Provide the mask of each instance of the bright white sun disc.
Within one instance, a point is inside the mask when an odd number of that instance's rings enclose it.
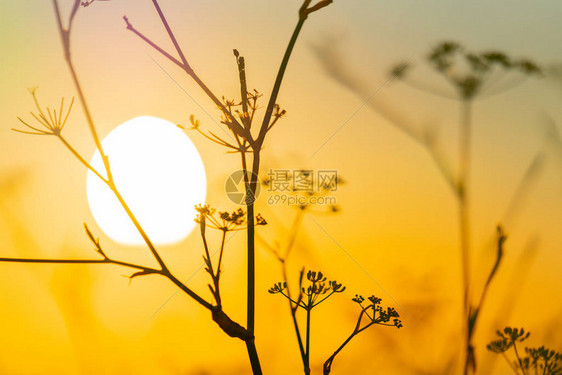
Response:
[[[102,142],[104,152],[108,155],[111,171],[118,190],[149,237],[155,244],[171,244],[184,239],[195,227],[194,219],[196,214],[194,206],[205,202],[206,188],[205,170],[200,156],[194,145],[184,132],[171,122],[156,117],[142,116],[130,120],[120,125],[106,136]],[[115,241],[123,244],[138,245],[145,243],[110,188],[90,170],[87,177],[87,196],[92,215],[103,232]],[[105,177],[104,166],[98,151],[91,160],[92,167]]]

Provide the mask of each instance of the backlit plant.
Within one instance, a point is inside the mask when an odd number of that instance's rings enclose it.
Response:
[[[487,346],[488,351],[502,355],[515,374],[531,375],[532,374],[555,375],[562,374],[562,353],[549,349],[543,346],[537,348],[529,347],[525,347],[525,356],[522,355],[521,350],[517,348],[517,344],[523,342],[530,336],[530,332],[525,332],[524,328],[518,329],[519,328],[506,327],[502,331],[498,330],[496,334],[499,338],[490,342]],[[515,360],[509,359],[507,352],[513,349]]]
[[[253,373],[262,374],[254,337],[255,317],[255,226],[267,224],[265,220],[254,212],[255,195],[260,169],[260,154],[267,134],[285,113],[276,101],[289,60],[302,28],[309,16],[331,4],[333,0],[304,0],[298,11],[298,21],[285,52],[263,116],[257,126],[257,130],[252,128],[258,108],[258,100],[262,95],[256,91],[248,91],[244,58],[234,49],[234,53],[239,73],[240,100],[220,99],[204,82],[189,63],[172,30],[157,0],[151,0],[156,12],[175,50],[177,58],[135,28],[127,16],[123,17],[126,28],[178,67],[193,80],[221,111],[221,121],[232,134],[235,143],[231,143],[212,133],[201,130],[199,121],[190,115],[190,126],[177,125],[185,129],[192,129],[233,152],[240,154],[246,192],[246,210],[239,210],[232,213],[222,212],[216,217],[213,210],[207,206],[198,207],[199,215],[197,219],[203,241],[206,270],[212,281],[209,286],[214,302],[210,302],[183,283],[174,276],[117,188],[112,174],[110,161],[103,148],[90,110],[72,59],[71,33],[75,18],[80,8],[92,5],[94,0],[85,1],[74,0],[67,25],[63,23],[58,1],[52,0],[64,52],[64,57],[68,67],[92,137],[103,162],[104,174],[97,170],[60,135],[67,120],[70,108],[63,114],[63,99],[58,112],[49,108],[44,111],[39,105],[33,89],[32,94],[39,114],[31,114],[39,125],[32,125],[20,118],[26,129],[17,131],[25,133],[56,136],[82,164],[102,180],[113,193],[141,236],[158,265],[154,267],[130,263],[111,258],[87,226],[86,233],[102,259],[44,259],[0,258],[2,262],[84,264],[114,264],[136,269],[131,278],[149,275],[160,275],[166,277],[189,296],[211,312],[214,321],[229,335],[241,339],[246,345]],[[243,229],[247,232],[247,319],[245,327],[235,322],[224,312],[219,288],[225,237],[229,231]],[[218,264],[214,265],[207,245],[206,232],[207,225],[223,233]]]

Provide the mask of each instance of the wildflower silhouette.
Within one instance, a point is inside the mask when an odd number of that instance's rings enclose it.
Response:
[[[17,117],[19,121],[32,131],[28,131],[16,129],[11,129],[17,132],[34,135],[53,135],[61,138],[61,133],[67,121],[74,102],[74,97],[72,98],[69,106],[64,115],[64,98],[61,99],[60,108],[58,112],[55,108],[52,109],[47,107],[43,110],[40,105],[36,94],[37,88],[28,89],[38,110],[37,114],[30,112],[32,116],[38,123],[40,128],[42,126],[45,130],[30,125],[20,117]],[[44,114],[45,112],[49,115],[48,116]]]
[[[299,289],[297,297],[293,297],[289,285],[287,270],[287,264],[294,245],[299,228],[306,213],[322,213],[333,214],[339,212],[339,207],[335,205],[324,206],[311,203],[305,203],[296,206],[297,211],[290,230],[288,244],[283,252],[279,246],[275,247],[263,240],[266,246],[274,255],[281,265],[283,281],[275,283],[268,291],[272,294],[282,294],[288,301],[292,320],[303,365],[304,374],[310,374],[310,349],[309,345],[310,327],[310,310],[328,298],[335,293],[343,292],[346,288],[335,281],[327,281],[323,274],[309,271],[306,278],[313,284],[303,288],[303,277],[305,273],[304,267],[299,274]],[[384,308],[380,307],[381,299],[374,296],[368,298],[370,303],[362,305],[364,298],[358,295],[352,300],[361,306],[361,311],[356,325],[352,333],[324,364],[323,369],[324,375],[330,374],[332,364],[335,358],[356,335],[375,324],[402,327],[402,322],[398,319],[399,315],[394,308]],[[332,183],[339,187],[345,181],[337,175],[334,181],[321,183],[318,189],[306,192],[310,196],[324,196],[333,190]],[[305,337],[307,343],[303,342],[303,337],[297,317],[298,308],[307,310],[306,332]],[[294,178],[289,178],[288,191],[293,193],[298,190],[294,184]],[[261,182],[266,186],[271,186],[275,181],[271,178],[266,178]],[[363,319],[370,319],[368,323],[363,324]],[[288,177],[292,177],[289,172]],[[392,323],[388,323],[392,318]]]
[[[507,327],[501,331],[497,330],[496,335],[500,338],[490,342],[487,346],[488,350],[497,354],[501,354],[514,372],[515,374],[519,374],[519,370],[524,375],[536,374],[540,373],[546,375],[558,375],[562,374],[562,353],[547,348],[543,346],[537,348],[527,347],[525,349],[526,356],[522,357],[517,347],[517,343],[523,342],[530,336],[530,332],[526,332],[523,328],[519,329],[515,328]],[[510,360],[506,353],[512,348],[516,359],[515,361]]]
[[[32,114],[40,125],[34,126],[20,119],[29,130],[17,130],[21,132],[42,135],[55,135],[85,167],[89,169],[108,186],[143,239],[158,266],[152,267],[124,262],[108,257],[96,238],[86,226],[86,232],[102,259],[86,259],[78,260],[64,259],[0,258],[1,262],[36,263],[90,264],[111,263],[139,270],[130,278],[156,274],[166,277],[189,296],[212,313],[212,318],[228,335],[241,339],[246,345],[253,374],[262,374],[261,366],[255,344],[254,328],[255,324],[255,226],[267,224],[262,217],[254,214],[255,199],[248,199],[246,212],[221,213],[219,218],[213,218],[210,209],[200,208],[198,218],[205,249],[204,260],[214,284],[208,284],[216,304],[209,302],[174,276],[116,187],[111,171],[110,162],[104,151],[72,58],[71,43],[71,32],[79,9],[91,6],[96,0],[74,0],[67,23],[63,23],[58,0],[52,0],[65,59],[93,141],[101,157],[106,178],[92,167],[60,134],[67,120],[70,107],[63,119],[63,100],[59,112],[47,110],[47,116],[42,110],[32,92],[39,114]],[[253,134],[251,128],[255,113],[258,109],[257,100],[262,95],[255,91],[248,93],[244,58],[234,49],[239,72],[241,100],[239,105],[234,100],[219,99],[195,72],[185,56],[157,0],[151,0],[156,12],[173,46],[178,57],[173,56],[136,29],[125,15],[123,18],[127,29],[177,66],[193,80],[222,112],[222,122],[233,134],[236,144],[231,144],[211,133],[205,135],[210,139],[240,154],[248,197],[255,197],[260,165],[260,154],[267,134],[285,113],[276,102],[288,63],[303,26],[310,15],[331,4],[333,0],[304,0],[298,11],[298,20],[282,59],[266,109],[257,133]],[[222,257],[215,272],[210,258],[205,235],[207,221],[225,234],[231,230],[247,229],[247,317],[245,327],[231,320],[223,310],[219,288],[219,281]],[[199,123],[191,116],[191,128],[200,132]],[[247,160],[248,154],[251,158],[251,167]]]
[[[464,375],[476,371],[476,361],[472,340],[476,321],[482,306],[472,307],[470,288],[471,281],[470,258],[471,241],[470,230],[470,197],[468,189],[471,173],[472,115],[474,101],[481,96],[486,97],[504,92],[522,83],[521,79],[507,86],[498,87],[497,77],[509,72],[518,73],[523,78],[542,75],[542,71],[538,64],[526,59],[513,59],[503,52],[489,51],[478,53],[469,51],[456,42],[443,42],[431,50],[426,59],[428,64],[453,88],[455,95],[426,89],[409,79],[412,66],[408,63],[400,63],[391,70],[391,76],[413,87],[436,95],[458,100],[460,104],[460,132],[458,160],[458,173],[456,178],[451,175],[436,156],[434,158],[444,176],[454,190],[459,206],[459,222],[463,291],[463,320],[465,341]],[[432,138],[423,141],[430,153],[435,156]],[[497,269],[496,265],[485,287],[487,289]],[[497,266],[501,259],[499,256]]]
[[[357,295],[351,300],[358,304],[361,310],[353,331],[331,356],[325,362],[323,366],[323,374],[328,375],[331,371],[331,369],[334,359],[355,336],[372,326],[376,325],[389,326],[399,328],[403,327],[401,320],[399,319],[399,314],[393,307],[382,307],[381,305],[382,299],[373,295],[367,298],[367,302],[365,302],[365,298],[361,295]]]
[[[305,340],[303,344],[302,335],[297,325],[295,325],[299,347],[304,368],[304,374],[310,375],[310,346],[312,310],[333,295],[337,293],[341,293],[345,291],[346,287],[334,280],[330,281],[326,278],[322,272],[310,271],[306,272],[307,285],[302,284],[305,273],[304,267],[299,274],[299,290],[296,298],[291,297],[291,293],[287,287],[287,282],[279,282],[275,284],[268,290],[270,294],[280,294],[290,301],[293,319],[296,321],[296,312],[300,308],[306,311],[306,321]]]
[[[458,205],[459,244],[462,281],[462,317],[464,369],[465,375],[475,371],[476,362],[472,342],[477,320],[482,311],[484,297],[492,279],[488,278],[487,284],[477,305],[472,302],[473,294],[470,289],[472,276],[471,272],[470,189],[473,113],[476,101],[503,93],[520,85],[528,78],[542,77],[543,69],[532,60],[511,57],[506,53],[497,50],[478,52],[473,52],[456,42],[446,41],[438,44],[426,54],[424,61],[447,86],[446,88],[431,86],[416,79],[415,72],[416,64],[412,63],[412,58],[391,67],[389,77],[385,84],[394,81],[402,82],[413,89],[458,102],[460,109],[460,126],[456,168],[451,168],[451,164],[440,151],[438,134],[433,128],[423,127],[420,131],[402,114],[403,110],[396,111],[375,101],[368,100],[366,104],[394,126],[425,151],[453,193]],[[357,68],[348,65],[344,53],[339,50],[336,38],[325,38],[323,42],[313,46],[313,50],[318,57],[325,71],[337,82],[357,95],[363,100],[373,97],[373,93],[363,83],[364,77],[356,75]],[[531,182],[535,180],[539,170],[545,165],[546,145],[536,153],[511,197],[503,222],[512,216],[527,192]]]

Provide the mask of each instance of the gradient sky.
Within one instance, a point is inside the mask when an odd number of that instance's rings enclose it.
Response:
[[[420,68],[427,50],[442,40],[455,40],[476,51],[496,48],[518,58],[530,58],[548,67],[562,60],[562,6],[559,1],[337,1],[309,18],[293,54],[278,101],[289,113],[268,136],[261,170],[302,168],[337,169],[347,182],[336,194],[342,213],[305,218],[290,272],[296,275],[301,266],[319,269],[348,285],[348,292],[319,311],[314,340],[313,362],[318,367],[350,331],[356,312],[350,300],[354,293],[379,294],[388,304],[403,306],[405,328],[398,332],[376,329],[360,338],[336,363],[339,373],[353,370],[359,362],[364,370],[439,371],[456,351],[451,341],[459,331],[461,280],[455,198],[425,152],[364,103],[382,85],[392,64],[409,59]],[[218,361],[212,373],[243,373],[247,368],[244,346],[222,335],[202,309],[179,293],[153,316],[175,291],[172,284],[150,277],[136,279],[130,285],[119,268],[0,264],[2,353],[0,371],[10,373],[200,373],[212,361]],[[549,75],[541,79],[530,79],[509,92],[475,103],[471,218],[473,228],[474,288],[479,289],[493,260],[493,234],[534,155],[544,149],[547,160],[507,225],[507,255],[495,282],[476,339],[483,370],[492,371],[492,356],[483,349],[495,330],[506,325],[529,327],[534,344],[562,345],[552,332],[560,332],[562,245],[562,152],[559,145],[545,141],[546,118],[551,117],[562,132],[562,86]],[[38,94],[45,106],[75,94],[63,57],[51,1],[0,1],[0,153],[0,236],[3,256],[88,257],[94,255],[81,226],[87,221],[116,256],[147,260],[145,249],[115,244],[95,226],[85,196],[86,171],[54,139],[21,135],[9,130],[34,107],[27,88],[39,86]],[[207,130],[217,131],[218,110],[192,81],[126,30],[121,16],[127,15],[134,26],[169,50],[173,50],[149,0],[97,2],[78,13],[72,35],[73,58],[101,136],[130,118],[148,114],[182,124],[193,113]],[[295,24],[300,1],[160,1],[191,65],[216,94],[235,98],[239,93],[233,47],[246,57],[249,86],[268,95],[287,42]],[[258,349],[264,353],[264,368],[272,373],[290,373],[301,368],[285,301],[265,293],[269,286],[282,278],[276,260],[262,248],[258,253]],[[459,103],[433,97],[392,81],[369,102],[397,111],[421,130],[425,125],[439,128],[441,150],[454,169]],[[221,209],[235,209],[224,195],[223,183],[230,172],[238,168],[238,158],[193,133],[188,133],[200,152],[208,174],[208,202]],[[243,235],[230,241],[226,261],[227,303],[233,316],[242,319],[244,315],[244,282]],[[328,40],[342,54],[348,74],[362,83],[366,95],[358,97],[326,74],[313,48]],[[181,243],[161,250],[180,276],[187,278],[200,268],[201,245],[195,234]],[[284,243],[295,209],[269,206],[263,194],[257,207],[271,224],[260,232],[267,241]],[[89,159],[95,149],[81,111],[75,106],[64,134]],[[438,77],[421,68],[413,72],[418,80],[447,90]],[[189,283],[205,292],[205,275],[201,271]],[[72,2],[61,0],[66,15]],[[498,363],[494,370],[502,374],[504,364]],[[373,347],[381,358],[374,360]]]

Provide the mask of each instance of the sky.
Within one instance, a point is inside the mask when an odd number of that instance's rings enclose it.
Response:
[[[337,1],[308,18],[290,62],[278,101],[288,113],[268,135],[262,155],[262,169],[336,169],[345,182],[335,194],[341,211],[335,215],[311,214],[304,218],[288,270],[295,280],[301,267],[318,269],[348,286],[348,291],[325,302],[314,321],[312,362],[315,372],[352,329],[358,312],[351,300],[355,293],[380,296],[402,314],[405,328],[375,327],[363,334],[335,362],[334,373],[348,373],[354,369],[428,373],[439,371],[460,351],[461,279],[456,199],[425,150],[393,126],[383,114],[392,111],[417,130],[435,129],[444,162],[456,172],[460,103],[415,90],[398,81],[387,82],[389,69],[398,62],[411,61],[413,79],[438,90],[451,90],[425,63],[426,52],[443,40],[457,41],[471,51],[500,50],[515,58],[530,58],[546,68],[542,78],[529,78],[511,90],[474,102],[470,193],[472,276],[475,298],[493,262],[495,225],[503,223],[508,237],[504,260],[493,284],[475,338],[482,373],[505,373],[507,366],[484,349],[496,330],[506,325],[529,328],[533,345],[549,345],[560,350],[562,343],[553,333],[560,330],[562,246],[562,151],[551,130],[562,132],[562,86],[550,72],[561,60],[561,6],[558,1]],[[128,281],[125,270],[111,266],[26,265],[0,263],[2,352],[0,368],[5,373],[102,373],[225,374],[249,371],[244,346],[220,332],[205,311],[166,281],[151,276]],[[102,233],[90,213],[86,196],[86,170],[52,137],[27,136],[11,131],[34,107],[27,88],[36,87],[41,102],[49,106],[76,95],[63,55],[51,1],[0,1],[0,154],[0,236],[3,256],[88,258],[95,255],[82,227],[85,221],[117,258],[149,261],[147,249],[117,244]],[[130,118],[147,115],[186,125],[191,114],[199,119],[203,129],[219,132],[219,112],[192,80],[126,29],[122,16],[168,51],[174,50],[149,0],[116,0],[107,2],[98,1],[78,12],[71,38],[73,59],[101,138]],[[233,98],[240,94],[233,48],[245,56],[249,86],[264,93],[263,108],[296,21],[300,1],[161,1],[161,6],[192,67],[217,95]],[[257,250],[257,343],[267,373],[292,373],[300,370],[299,357],[286,302],[266,290],[282,278],[278,263],[262,244]],[[207,176],[207,202],[224,211],[238,208],[225,196],[224,183],[231,171],[239,169],[239,158],[190,131],[189,136],[201,154]],[[202,249],[199,236],[193,232],[186,240],[160,250],[173,269],[195,289],[207,294],[206,275],[200,270]],[[244,319],[244,235],[234,235],[225,257],[225,302],[234,318]],[[258,198],[257,209],[270,224],[258,230],[265,242],[286,244],[296,208],[268,204],[266,191]],[[88,160],[96,149],[79,106],[74,106],[64,135]],[[354,92],[326,72],[326,56],[336,57],[336,70],[361,87]],[[523,177],[538,153],[545,157],[531,180]],[[72,2],[61,0],[62,12],[68,15]],[[506,215],[514,196],[516,210]]]

